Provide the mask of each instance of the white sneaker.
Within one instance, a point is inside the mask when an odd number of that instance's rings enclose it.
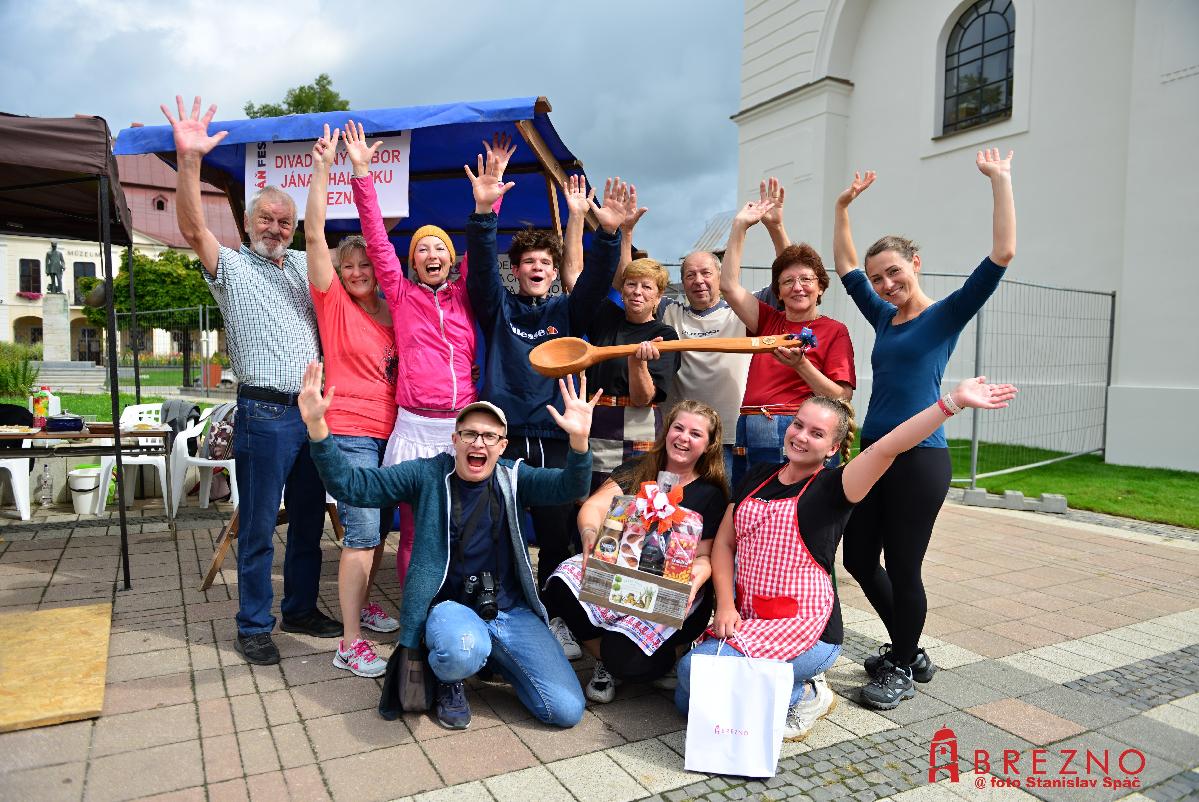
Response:
[[[677,688],[678,681],[677,674],[677,664],[664,675],[652,681],[651,685],[655,688],[665,690],[673,690]]]
[[[381,606],[373,602],[360,611],[360,625],[379,633],[388,633],[396,631],[400,626],[398,621],[386,613]]]
[[[345,648],[344,640],[340,640],[333,661],[335,667],[348,670],[357,676],[371,678],[381,676],[386,672],[387,663],[375,652],[372,644],[364,639],[358,639],[353,642],[348,649]]]
[[[559,617],[551,620],[549,624],[550,630],[558,641],[567,659],[573,661],[582,658],[582,650],[564,620]]]
[[[800,700],[788,709],[783,736],[783,741],[798,741],[805,738],[817,721],[829,713],[837,705],[837,697],[828,686],[822,674],[812,679],[815,694],[812,698]]]
[[[613,702],[616,687],[620,682],[608,672],[601,661],[597,661],[591,679],[584,690],[586,698],[594,702],[604,704]]]

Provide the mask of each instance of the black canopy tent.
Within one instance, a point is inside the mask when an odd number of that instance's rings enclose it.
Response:
[[[114,423],[120,420],[120,411],[113,287],[114,274],[111,247],[115,244],[133,247],[131,217],[118,176],[117,164],[112,151],[112,139],[106,121],[99,117],[35,118],[0,113],[0,140],[6,144],[0,151],[0,232],[17,235],[42,236],[100,242],[104,275],[110,391]],[[124,589],[131,588],[120,426],[114,424],[113,451],[115,456]]]

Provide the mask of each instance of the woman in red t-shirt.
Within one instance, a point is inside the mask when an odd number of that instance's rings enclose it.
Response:
[[[830,281],[819,254],[807,243],[788,245],[780,251],[772,266],[771,292],[785,305],[783,311],[762,302],[740,285],[740,269],[746,231],[776,207],[776,202],[763,191],[763,200],[748,202],[734,218],[721,268],[720,291],[744,324],[750,337],[800,333],[809,327],[818,340],[816,348],[781,347],[770,353],[754,355],[751,360],[741,412],[737,422],[732,482],[738,484],[751,464],[776,463],[783,457],[784,436],[792,417],[805,400],[814,394],[849,401],[856,383],[852,343],[846,325],[820,314],[818,304]]]
[[[339,134],[325,126],[325,135],[314,144],[312,175],[305,218],[309,284],[321,337],[327,388],[338,390],[326,417],[334,439],[354,466],[379,467],[397,415],[395,396],[397,362],[391,313],[381,294],[362,236],[346,237],[336,249],[336,272],[327,247],[324,232],[329,171],[335,159]],[[338,574],[339,597],[344,629],[333,663],[360,676],[372,677],[384,674],[386,663],[362,635],[363,626],[378,632],[394,632],[400,625],[377,604],[369,602],[369,594],[392,520],[392,509],[361,509],[337,502],[345,533]]]

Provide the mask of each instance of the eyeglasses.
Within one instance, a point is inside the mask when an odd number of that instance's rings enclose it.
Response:
[[[460,439],[468,445],[473,444],[480,438],[486,446],[494,446],[504,439],[504,435],[493,431],[481,432],[470,430],[459,430],[457,433]]]
[[[800,278],[790,277],[779,282],[780,288],[786,288],[788,289],[795,285],[797,282],[804,287],[810,288],[818,284],[818,279],[814,277],[804,277]]]

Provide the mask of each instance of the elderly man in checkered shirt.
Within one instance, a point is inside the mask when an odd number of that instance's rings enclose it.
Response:
[[[275,186],[258,191],[246,208],[244,225],[251,243],[237,251],[221,246],[205,223],[200,190],[200,161],[227,135],[206,132],[217,108],[212,105],[202,117],[200,97],[196,97],[190,115],[185,113],[182,97],[177,97],[178,119],[164,105],[162,109],[173,129],[178,163],[177,214],[180,231],[203,265],[204,277],[224,316],[232,365],[239,381],[234,447],[239,498],[237,651],[250,663],[265,665],[279,663],[279,653],[270,635],[275,625],[271,577],[274,529],[281,494],[289,517],[283,573],[282,630],[327,638],[340,637],[343,626],[317,609],[325,491],[309,453],[306,429],[296,404],[306,364],[321,357],[318,332],[309,290],[305,252],[288,249],[298,217],[293,200]]]

